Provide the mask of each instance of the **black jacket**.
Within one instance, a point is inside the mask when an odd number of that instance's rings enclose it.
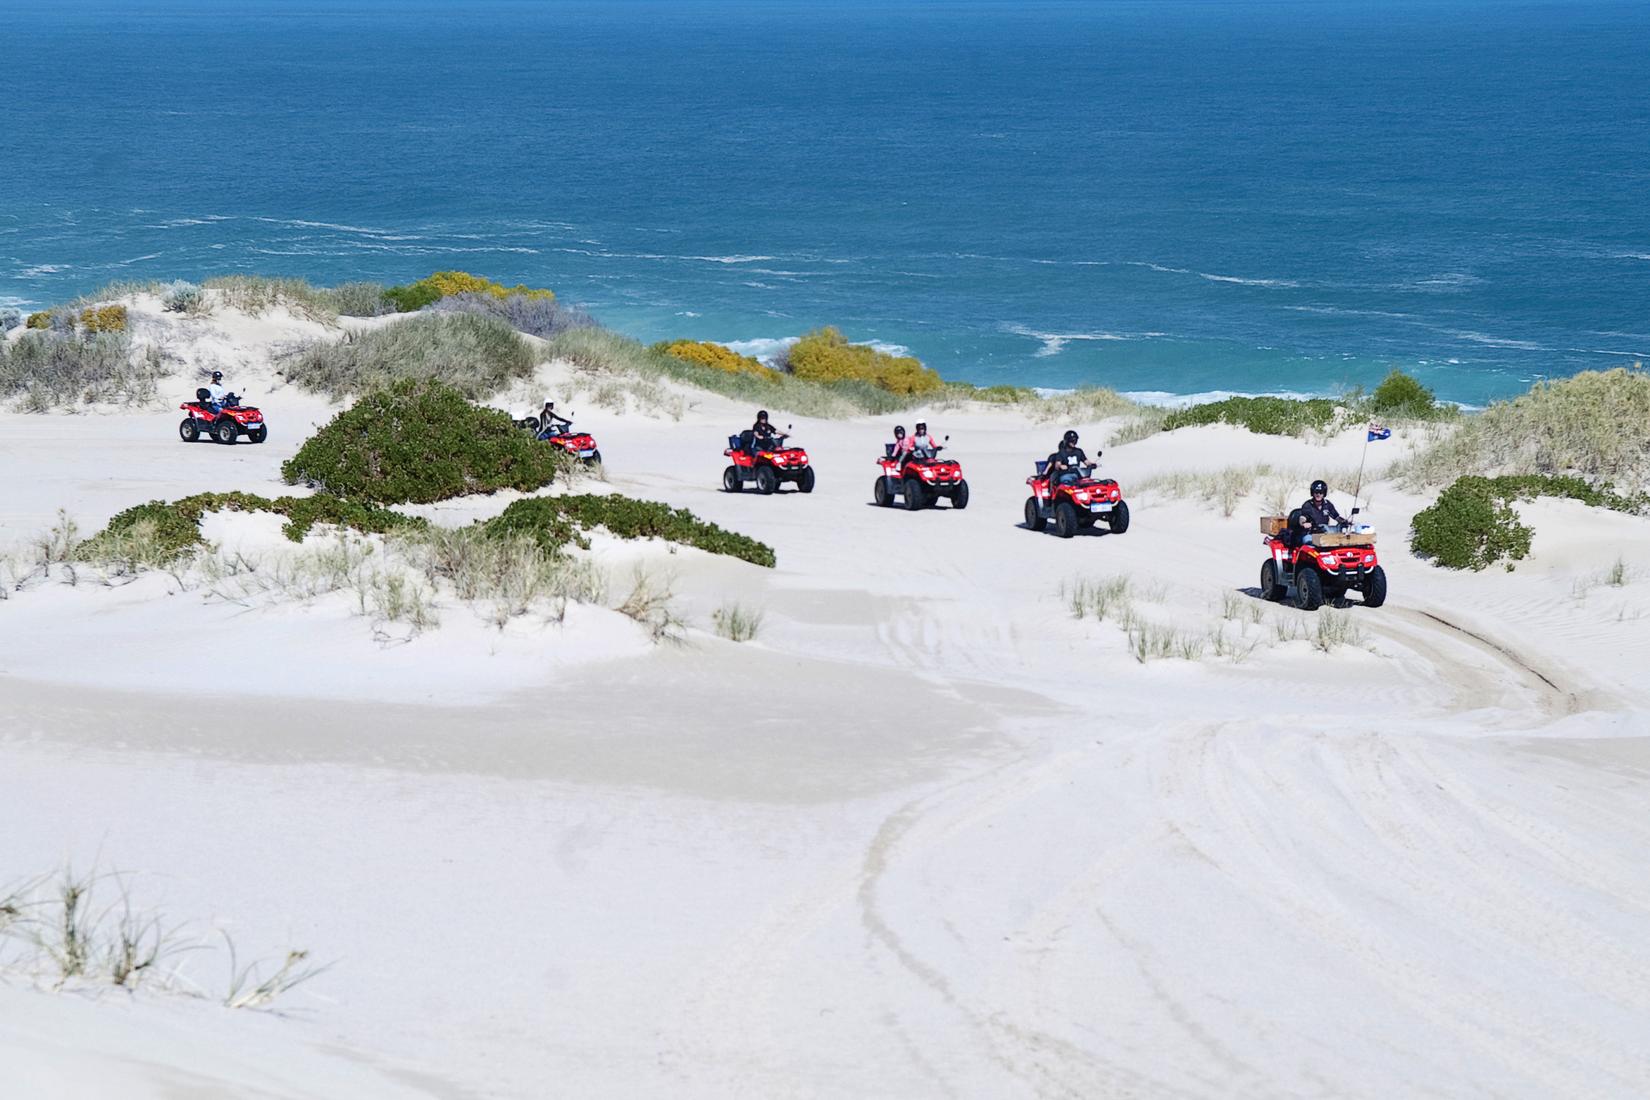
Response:
[[[1082,468],[1088,466],[1088,460],[1085,452],[1079,447],[1074,447],[1070,451],[1058,450],[1049,456],[1046,467],[1046,471],[1051,478],[1062,472],[1058,467],[1062,465],[1067,469],[1080,473]]]
[[[1310,522],[1312,530],[1323,530],[1334,524],[1343,522],[1341,515],[1327,496],[1321,505],[1309,499],[1301,507],[1300,511],[1304,518]]]

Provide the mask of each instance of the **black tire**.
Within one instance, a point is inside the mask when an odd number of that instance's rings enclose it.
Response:
[[[797,482],[799,491],[803,493],[810,493],[814,490],[816,482],[816,476],[814,471],[811,466],[804,468],[799,477]]]
[[[603,461],[601,453],[598,449],[594,449],[586,462],[591,465],[596,466],[600,466]]]
[[[879,507],[889,507],[893,502],[893,493],[889,486],[889,480],[885,475],[876,479],[873,489],[873,500]]]
[[[1074,506],[1068,501],[1062,500],[1056,504],[1054,511],[1055,515],[1055,532],[1059,538],[1071,538],[1076,534],[1079,526],[1077,514]]]
[[[1321,579],[1317,570],[1309,565],[1302,564],[1296,568],[1296,592],[1295,603],[1299,609],[1307,611],[1316,611],[1323,604],[1323,592]]]
[[[1116,534],[1122,534],[1128,530],[1130,522],[1130,513],[1127,503],[1123,501],[1118,501],[1107,518],[1111,533]]]
[[[214,423],[212,431],[214,439],[221,444],[232,445],[237,442],[238,434],[238,425],[231,419],[226,417]]]
[[[518,422],[518,425],[530,431],[536,435],[541,426],[538,417],[531,415]]]
[[[742,481],[738,466],[730,465],[724,469],[723,480],[723,487],[726,492],[737,493],[742,492]]]
[[[920,510],[926,503],[924,486],[917,478],[906,478],[903,485],[904,504],[907,510],[911,511]]]
[[[778,478],[772,467],[766,466],[759,466],[756,471],[756,484],[758,491],[764,495],[770,495],[778,489]]]
[[[951,497],[951,505],[953,509],[965,509],[969,501],[969,488],[966,481],[961,481],[955,488]]]
[[[1372,608],[1380,608],[1386,600],[1388,587],[1386,574],[1383,567],[1377,565],[1370,572],[1364,582],[1363,591],[1363,600],[1364,606]]]
[[[200,424],[192,417],[187,417],[179,424],[179,434],[182,441],[189,443],[197,441],[200,437]]]
[[[1269,559],[1262,564],[1260,575],[1260,587],[1262,598],[1271,601],[1281,601],[1287,593],[1287,587],[1280,582],[1278,567],[1275,560]]]
[[[1025,523],[1030,530],[1039,532],[1044,531],[1047,525],[1047,520],[1043,515],[1036,496],[1027,497],[1025,508]]]
[[[268,431],[266,424],[248,430],[247,435],[249,442],[256,444],[262,444],[267,438]]]

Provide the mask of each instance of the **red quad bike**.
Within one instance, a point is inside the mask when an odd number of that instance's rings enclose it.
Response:
[[[958,462],[937,457],[919,457],[912,453],[894,457],[894,444],[884,444],[885,456],[875,460],[883,472],[873,486],[873,499],[878,506],[889,507],[899,498],[907,510],[913,511],[936,505],[939,498],[949,497],[953,509],[966,509],[969,499],[969,489]]]
[[[530,416],[518,424],[535,432],[537,438],[558,447],[568,454],[590,465],[601,465],[602,456],[592,435],[574,430],[570,425],[561,427],[547,434],[540,432],[538,418]]]
[[[1057,536],[1067,539],[1103,520],[1114,535],[1128,531],[1131,513],[1115,480],[1093,478],[1094,465],[1083,467],[1079,481],[1056,486],[1051,490],[1046,461],[1038,460],[1035,475],[1026,479],[1033,493],[1025,502],[1025,524],[1030,530],[1042,532],[1052,518]]]
[[[747,482],[754,482],[756,489],[764,495],[774,493],[784,481],[794,482],[801,493],[811,493],[815,486],[815,475],[805,449],[784,445],[789,433],[780,433],[778,446],[772,449],[761,449],[755,444],[753,432],[747,431],[728,437],[729,447],[723,452],[732,462],[724,469],[723,486],[726,492],[739,493]]]
[[[1349,590],[1362,593],[1364,607],[1379,608],[1387,598],[1387,577],[1377,558],[1373,533],[1346,531],[1315,534],[1313,545],[1290,533],[1292,524],[1281,517],[1264,517],[1260,524],[1271,556],[1261,565],[1260,586],[1262,597],[1271,601],[1283,601],[1293,587],[1294,605],[1303,610],[1316,610],[1326,602],[1339,602]]]
[[[193,442],[205,435],[223,444],[235,444],[240,434],[245,434],[250,443],[263,443],[267,438],[267,426],[258,407],[240,406],[238,395],[228,394],[220,411],[213,411],[207,389],[197,389],[196,401],[183,403],[179,407],[187,414],[179,426],[180,438],[186,442]]]

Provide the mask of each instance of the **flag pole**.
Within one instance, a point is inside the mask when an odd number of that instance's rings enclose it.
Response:
[[[1353,507],[1350,515],[1356,515],[1360,509],[1358,503],[1361,486],[1361,480],[1371,435],[1370,425],[1366,424],[1366,438],[1355,483]]]

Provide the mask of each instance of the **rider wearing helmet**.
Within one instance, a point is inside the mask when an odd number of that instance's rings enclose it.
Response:
[[[912,450],[914,446],[914,441],[908,438],[905,428],[901,425],[896,425],[893,430],[894,440],[890,457],[901,458]]]
[[[1327,484],[1323,479],[1312,481],[1310,488],[1311,497],[1297,511],[1300,526],[1306,533],[1321,532],[1334,525],[1342,524],[1346,522],[1327,496]]]
[[[229,393],[222,383],[223,375],[220,370],[212,370],[210,377],[210,382],[206,388],[208,395],[208,400],[212,407],[213,412],[220,412]]]
[[[934,442],[928,434],[926,422],[918,422],[915,427],[915,434],[910,448],[917,458],[934,458],[941,446]]]
[[[1089,464],[1085,453],[1078,445],[1078,433],[1074,430],[1066,430],[1056,451],[1050,455],[1045,468],[1049,478],[1051,488],[1063,484],[1074,484],[1081,479],[1082,469]]]
[[[765,410],[760,410],[752,427],[753,450],[772,449],[783,437],[783,433],[779,433],[769,421],[769,413]]]

